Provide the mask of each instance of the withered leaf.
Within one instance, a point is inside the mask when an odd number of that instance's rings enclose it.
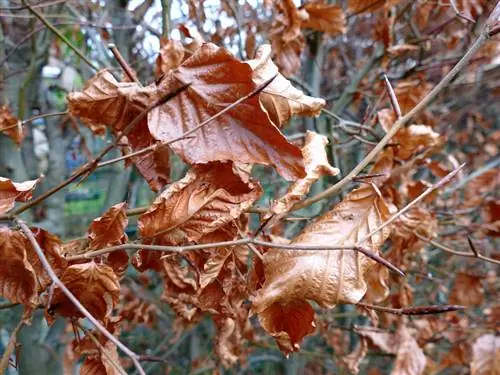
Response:
[[[10,210],[14,207],[16,201],[24,202],[31,199],[33,191],[40,179],[33,180],[29,180],[24,182],[18,183],[14,182],[9,179],[0,176],[0,214],[4,214]]]
[[[492,334],[485,334],[477,339],[473,346],[473,356],[471,364],[471,375],[496,375],[500,374],[500,337]]]
[[[21,125],[21,121],[14,117],[7,106],[5,105],[0,108],[0,133],[3,133],[9,137],[18,145],[20,145],[24,137],[24,133]]]
[[[103,320],[109,315],[118,302],[120,294],[120,288],[117,277],[113,271],[109,266],[92,262],[71,265],[63,272],[60,278],[63,283],[82,304],[96,319]],[[60,288],[56,287],[54,293],[50,309],[62,316],[67,317],[83,317],[83,315],[65,295]]]
[[[324,99],[307,96],[300,90],[295,88],[283,75],[278,73],[278,68],[271,59],[271,46],[266,44],[258,48],[254,59],[246,61],[253,70],[252,77],[256,85],[261,85],[273,77],[274,79],[265,89],[260,95],[260,100],[271,120],[276,126],[281,127],[294,115],[311,116],[318,116],[325,104]]]
[[[397,4],[402,0],[348,0],[348,12],[355,14],[366,12],[373,12],[377,10],[386,6],[392,6]]]
[[[188,131],[193,129],[242,97],[252,92],[257,86],[252,79],[252,70],[249,64],[237,60],[228,51],[206,42],[178,68],[166,75],[159,85],[159,90],[169,90],[190,83],[190,87],[162,106],[152,110],[148,115],[148,124],[151,134],[159,141],[166,142],[180,137]],[[169,146],[189,164],[231,160],[250,164],[254,163],[274,166],[283,177],[291,180],[304,176],[303,163],[299,149],[290,143],[270,120],[267,114],[261,107],[258,96],[253,96],[220,116],[195,132],[191,137],[173,143]]]
[[[125,230],[128,224],[128,218],[126,214],[127,204],[126,202],[122,202],[111,207],[100,217],[94,219],[88,232],[89,241],[89,248],[91,250],[122,244],[127,241],[127,237]]]
[[[136,82],[118,82],[111,73],[105,70],[101,70],[87,82],[82,92],[73,92],[68,95],[68,109],[72,114],[81,118],[84,124],[96,134],[103,135],[108,127],[115,135],[129,124],[147,108],[157,100],[159,94],[155,85],[150,85],[146,87],[140,87]],[[158,148],[153,152],[137,156],[132,159],[138,170],[146,179],[153,190],[160,190],[168,181],[169,168],[168,149]],[[145,116],[125,138],[121,139],[120,143],[126,143],[121,147],[125,150],[128,144],[133,152],[157,143],[149,132]]]
[[[290,185],[285,195],[284,195],[272,203],[271,210],[272,214],[277,215],[268,222],[267,226],[272,226],[280,219],[280,215],[287,213],[293,206],[306,196],[313,184],[320,178],[324,176],[336,176],[340,171],[329,164],[325,146],[329,143],[326,137],[314,132],[308,131],[306,137],[304,146],[302,152],[306,167],[306,177],[298,180]]]
[[[173,184],[155,200],[147,212],[139,217],[139,228],[142,238],[155,238],[157,243],[175,245],[199,240],[202,236],[219,228],[236,219],[258,199],[262,191],[257,181],[251,180],[245,181],[231,162],[215,162],[211,163],[196,165],[188,172],[184,178]]]
[[[270,249],[263,255],[265,275],[265,281],[262,288],[258,290],[252,302],[254,311],[260,314],[275,304],[285,305],[289,303],[307,300],[313,300],[323,307],[331,308],[340,303],[357,303],[366,292],[367,286],[364,274],[374,265],[374,261],[355,251],[349,250],[290,250]],[[352,191],[331,211],[322,216],[318,221],[306,227],[302,233],[292,240],[291,244],[299,246],[301,244],[333,246],[345,246],[354,245],[372,230],[390,218],[391,208],[376,192],[370,185]],[[364,244],[375,253],[389,235],[391,230],[388,226],[371,236]]]
[[[337,5],[325,4],[317,2],[313,3],[306,3],[301,9],[307,11],[307,18],[302,20],[302,27],[311,29],[322,32],[328,33],[334,35],[344,34],[346,30],[346,22],[345,15],[341,7]]]
[[[482,284],[482,278],[478,276],[461,271],[456,276],[449,298],[449,303],[466,306],[477,306],[481,305],[484,299],[484,290]]]
[[[181,42],[163,37],[160,40],[160,49],[159,54],[156,60],[156,76],[159,77],[163,74],[167,73],[171,70],[177,68],[182,62],[184,58],[184,48]]]
[[[38,302],[36,273],[29,261],[27,255],[27,250],[31,245],[22,233],[8,228],[0,226],[0,257],[2,260],[0,263],[0,296],[5,298],[14,303],[21,303],[28,307],[34,308]]]

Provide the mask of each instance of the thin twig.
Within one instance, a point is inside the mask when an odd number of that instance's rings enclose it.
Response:
[[[108,44],[108,47],[119,64],[127,76],[131,81],[136,82],[139,86],[143,86],[142,85],[137,76],[133,70],[128,64],[123,57],[116,46],[117,45],[110,43],[112,44]]]
[[[394,90],[386,74],[384,72],[383,76],[387,91],[388,92],[392,107],[397,119],[401,118],[402,114],[398,100]]]
[[[9,366],[9,360],[16,347],[17,335],[22,328],[25,324],[24,317],[22,317],[18,324],[14,329],[11,334],[8,344],[4,352],[0,361],[0,374],[4,374]]]
[[[416,198],[405,206],[404,208],[400,210],[389,219],[384,222],[361,239],[357,244],[360,245],[376,233],[387,226],[394,222],[398,218],[409,210],[431,193],[435,190],[440,188],[451,180],[466,164],[462,164],[461,166],[447,175],[436,183],[429,187]]]
[[[455,305],[439,305],[421,306],[415,307],[395,308],[380,306],[359,302],[355,305],[365,308],[388,313],[398,315],[421,315],[438,314],[456,311],[465,309],[465,306]]]
[[[454,255],[472,258],[474,258],[495,264],[500,266],[500,261],[492,258],[487,257],[483,255],[471,253],[458,251],[451,249],[451,248],[419,234],[416,230],[412,232],[420,239],[444,251]]]
[[[408,113],[396,121],[384,137],[351,172],[347,174],[344,178],[334,185],[318,194],[295,205],[292,210],[300,209],[308,206],[323,199],[328,198],[336,194],[351,182],[353,177],[357,176],[384,148],[389,142],[395,134],[415,116],[425,109],[452,80],[467,64],[471,58],[484,44],[489,36],[489,27],[485,27],[479,36],[462,58],[438,84]]]
[[[106,338],[112,342],[129,357],[130,357],[140,375],[146,375],[138,360],[139,356],[122,343],[121,341],[112,334],[88,311],[63,283],[55,273],[40,246],[36,240],[34,235],[30,228],[22,221],[16,218],[17,223],[30,242],[33,249],[37,255],[44,269],[47,273],[52,282],[58,286],[66,296],[75,306]]]
[[[35,8],[29,4],[27,0],[23,0],[24,6],[34,15],[52,32],[64,43],[72,50],[88,65],[95,71],[100,69],[93,63],[76,47],[56,28],[39,12]]]
[[[259,240],[252,238],[245,238],[236,240],[210,243],[206,244],[202,244],[179,246],[155,245],[149,245],[133,243],[114,246],[93,251],[78,255],[68,257],[67,260],[70,261],[89,259],[116,251],[129,249],[158,251],[165,252],[182,252],[220,247],[224,247],[250,244],[280,249],[291,250],[317,251],[322,250],[326,251],[331,250],[349,250],[358,251],[404,277],[403,272],[389,262],[367,248],[359,246],[330,246],[302,244],[281,244]]]

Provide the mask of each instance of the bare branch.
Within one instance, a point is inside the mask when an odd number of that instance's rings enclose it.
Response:
[[[423,315],[438,314],[456,311],[465,309],[465,306],[455,305],[439,305],[421,306],[415,307],[395,308],[373,305],[359,302],[355,305],[365,308],[397,315]]]
[[[384,72],[383,76],[387,91],[388,92],[392,107],[397,119],[401,118],[402,114],[398,100],[393,88],[386,74]]]
[[[4,374],[9,366],[9,360],[16,347],[17,335],[22,328],[23,328],[25,324],[24,317],[22,317],[18,324],[14,329],[11,334],[8,344],[4,352],[0,361],[0,374]]]

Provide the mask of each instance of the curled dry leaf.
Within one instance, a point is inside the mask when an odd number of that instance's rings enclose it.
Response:
[[[392,333],[382,332],[361,327],[355,328],[355,332],[359,334],[363,338],[367,339],[374,345],[386,353],[397,355],[391,375],[419,375],[424,373],[427,360],[424,353],[417,343],[410,330],[404,324],[400,324],[396,332]]]
[[[442,146],[444,139],[438,133],[434,132],[430,126],[414,124],[403,128],[396,133],[392,139],[394,142],[398,143],[398,147],[395,150],[395,157],[405,160],[409,159],[416,153],[421,151],[426,148],[436,148]],[[391,109],[383,109],[378,112],[378,116],[380,124],[386,132],[391,128],[396,120],[396,117],[394,113]]]
[[[356,347],[352,352],[345,356],[341,357],[341,362],[348,368],[351,373],[355,374],[359,374],[359,367],[362,361],[366,356],[368,352],[368,343],[366,338],[361,337]]]
[[[485,334],[477,339],[473,346],[473,356],[471,364],[471,375],[496,375],[500,374],[500,337],[493,334]]]
[[[109,266],[92,262],[71,265],[64,271],[60,277],[61,281],[82,304],[96,319],[103,320],[108,316],[119,301],[120,293],[120,288],[117,277],[113,271]],[[64,317],[83,317],[83,315],[67,297],[60,288],[56,287],[54,293],[50,310]]]
[[[358,303],[367,291],[365,274],[374,265],[374,261],[353,250],[288,250],[270,249],[263,255],[265,283],[252,299],[253,309],[260,317],[265,316],[268,309],[285,309],[288,304],[295,304],[300,301],[313,300],[323,307],[331,308],[340,303]],[[391,208],[376,192],[370,185],[352,191],[331,211],[322,216],[318,221],[305,228],[290,244],[296,245],[353,246],[373,229],[389,219],[391,215]],[[376,252],[389,235],[391,230],[388,226],[371,236],[364,244]],[[295,348],[297,343],[303,337],[295,337],[291,347]],[[283,335],[283,332],[269,332],[273,335]]]
[[[101,70],[87,82],[82,92],[73,92],[68,95],[68,107],[71,114],[80,117],[85,125],[91,129],[95,134],[104,135],[107,127],[116,135],[159,98],[159,94],[155,85],[150,85],[146,87],[140,87],[136,82],[118,82],[111,73],[105,70]],[[167,183],[169,174],[168,148],[157,148],[155,151],[132,158],[138,170],[146,179],[153,190],[158,191]],[[123,150],[127,150],[127,145],[133,152],[157,143],[149,132],[145,116],[124,139],[120,140]]]
[[[156,60],[156,68],[155,72],[157,77],[159,77],[164,74],[166,74],[173,69],[177,68],[182,62],[184,58],[184,48],[182,44],[178,41],[162,37],[161,36],[160,41],[160,49],[159,54]]]
[[[397,4],[402,0],[348,0],[348,11],[353,14],[357,14],[367,12],[373,12],[377,10],[386,6],[392,6]]]
[[[270,119],[276,126],[281,127],[294,115],[311,116],[318,116],[325,104],[324,99],[307,96],[300,90],[292,86],[291,82],[278,72],[278,68],[271,59],[271,46],[266,44],[258,48],[254,59],[245,62],[253,69],[252,78],[256,85],[261,85],[275,76],[274,80],[265,89],[260,95],[260,99],[261,103],[269,115]]]
[[[464,272],[459,272],[456,277],[449,298],[449,303],[452,304],[462,305],[467,307],[472,306],[477,306],[481,305],[484,299],[484,291],[481,277]]]
[[[24,202],[30,199],[35,188],[40,179],[32,180],[27,181],[19,183],[14,182],[9,179],[0,176],[0,215],[6,213],[14,207],[16,201]]]
[[[38,304],[37,285],[37,276],[33,267],[29,262],[27,255],[27,250],[31,245],[22,233],[8,228],[0,226],[0,258],[2,259],[0,263],[0,296],[5,298],[14,303],[21,303],[28,307],[34,308]]]
[[[127,241],[127,237],[125,230],[128,224],[128,218],[126,214],[127,204],[126,202],[122,202],[111,207],[100,217],[94,219],[88,232],[89,244],[89,250],[93,250],[110,246],[122,244]]]
[[[152,110],[148,115],[148,125],[151,133],[158,141],[167,142],[177,138],[196,127],[257,88],[252,78],[252,70],[249,64],[237,60],[229,52],[210,43],[205,43],[177,69],[166,75],[159,85],[159,90],[169,90],[190,83],[190,87],[162,106]],[[290,143],[270,120],[268,115],[261,107],[258,96],[256,95],[221,115],[196,131],[191,137],[173,143],[169,146],[189,164],[231,160],[251,164],[255,163],[274,166],[284,178],[292,180],[304,176],[304,167],[299,148]]]
[[[318,134],[314,132],[308,131],[306,137],[304,146],[302,152],[306,168],[306,177],[296,181],[289,186],[287,193],[272,203],[271,210],[272,214],[269,214],[264,218],[267,219],[273,215],[275,216],[268,221],[267,226],[271,227],[281,219],[282,215],[286,214],[297,203],[306,196],[313,184],[319,179],[324,176],[336,176],[340,171],[329,164],[325,147],[328,143],[328,139],[324,136]]]
[[[301,9],[306,11],[308,16],[305,20],[303,18],[301,25],[303,28],[307,28],[322,32],[328,33],[334,35],[344,34],[346,30],[346,22],[345,15],[341,7],[337,5],[324,4],[316,2],[317,3],[306,3]]]
[[[24,137],[24,134],[21,121],[16,118],[16,117],[12,115],[8,107],[5,105],[0,108],[0,134],[4,134],[11,138],[17,145],[20,145]]]
[[[262,190],[258,182],[250,179],[231,163],[214,162],[202,165],[196,165],[188,172],[184,178],[173,184],[156,199],[146,213],[140,216],[138,225],[141,236],[148,243],[154,240],[155,244],[176,245],[199,241],[203,236],[220,228],[237,219],[245,211],[260,197]],[[140,270],[158,267],[159,253],[140,251],[132,263]]]
[[[301,22],[299,12],[292,0],[286,0],[282,2],[274,2],[280,13],[275,18],[275,22],[269,32],[269,38],[271,41],[272,49],[276,55],[276,63],[280,69],[281,73],[285,76],[293,76],[300,69],[300,56],[305,46],[305,39],[301,32],[300,28]]]
[[[366,281],[369,286],[365,295],[363,299],[364,302],[377,304],[383,301],[388,297],[390,293],[389,280],[389,273],[388,269],[380,264],[377,264],[367,272],[366,277]]]

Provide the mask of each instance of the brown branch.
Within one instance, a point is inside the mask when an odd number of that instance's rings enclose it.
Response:
[[[439,305],[421,306],[415,307],[395,308],[373,305],[359,302],[355,305],[362,307],[373,310],[398,315],[421,315],[438,314],[456,311],[465,309],[465,306],[455,305]]]
[[[398,119],[402,117],[402,114],[398,100],[393,88],[386,74],[384,72],[383,78],[384,76],[384,80],[386,87],[394,113],[396,114],[396,118]]]
[[[402,276],[404,276],[403,272],[395,266],[377,254],[364,247],[358,246],[329,246],[319,245],[297,244],[279,244],[251,238],[246,238],[237,240],[202,244],[178,246],[158,245],[149,245],[134,243],[119,245],[93,251],[87,253],[66,258],[69,261],[88,259],[116,251],[121,250],[134,249],[139,250],[141,249],[146,250],[166,252],[181,252],[213,248],[216,247],[224,247],[240,245],[246,245],[250,244],[280,249],[293,250],[302,250],[306,251],[321,250],[327,251],[332,250],[349,250],[358,251],[363,254]]]
[[[17,335],[22,328],[25,326],[24,317],[22,317],[18,324],[14,329],[11,334],[8,344],[4,352],[0,361],[0,374],[4,375],[9,365],[9,360],[16,347]]]
[[[464,163],[455,170],[451,172],[443,178],[436,183],[429,187],[416,198],[405,206],[404,208],[400,210],[389,219],[380,225],[365,236],[357,244],[360,245],[376,233],[387,226],[395,221],[399,217],[405,213],[413,207],[431,193],[435,190],[440,188],[451,180],[465,165]]]
[[[16,219],[17,223],[23,232],[27,237],[33,249],[37,255],[44,269],[53,283],[59,287],[66,296],[75,306],[96,328],[100,332],[109,340],[112,342],[129,357],[130,357],[140,375],[146,375],[138,360],[139,356],[122,343],[121,341],[112,334],[88,311],[63,283],[56,274],[52,268],[31,230],[23,221]]]
[[[137,76],[133,70],[125,60],[119,51],[115,44],[109,44],[108,47],[119,64],[127,76],[130,80],[136,83],[140,86],[142,86],[142,85]]]
[[[449,247],[435,241],[419,234],[418,232],[414,231],[412,232],[420,239],[446,252],[454,255],[472,258],[475,258],[498,265],[500,265],[500,261],[492,258],[487,257],[478,253],[477,255],[473,253],[463,252],[454,250]]]
[[[424,110],[467,64],[472,57],[485,43],[489,36],[490,29],[487,24],[479,36],[474,42],[462,58],[438,84],[408,113],[396,121],[384,137],[350,173],[337,183],[322,192],[295,205],[292,210],[300,209],[308,206],[323,199],[328,198],[336,194],[349,184],[351,183],[353,177],[357,176],[385,147],[396,133],[414,117]]]

